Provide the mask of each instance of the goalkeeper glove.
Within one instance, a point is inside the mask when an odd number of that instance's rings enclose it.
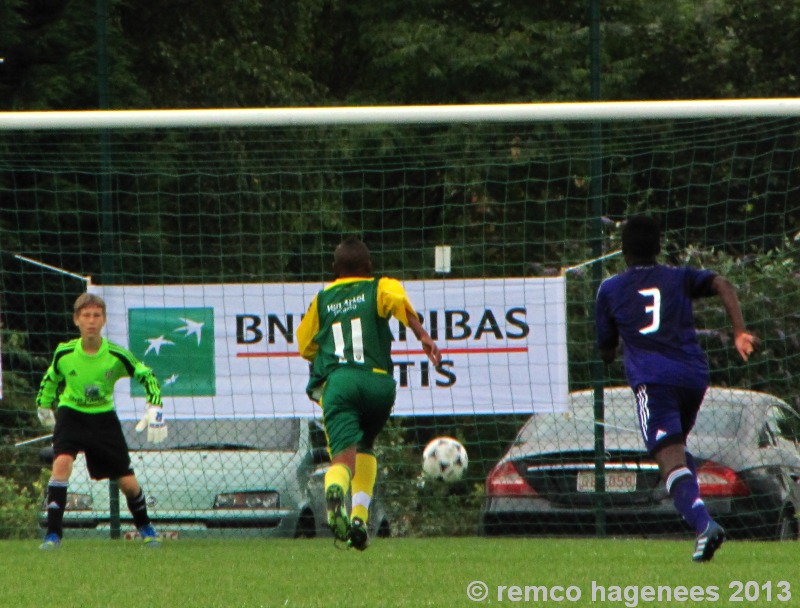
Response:
[[[161,443],[168,437],[168,430],[164,419],[162,406],[148,405],[145,414],[135,427],[136,431],[140,432],[147,429],[147,441],[154,443]]]
[[[37,410],[37,415],[40,422],[43,426],[49,429],[54,428],[56,422],[54,414],[52,410],[53,409],[40,407]]]

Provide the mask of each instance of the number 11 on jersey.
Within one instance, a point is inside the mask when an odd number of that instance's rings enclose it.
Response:
[[[361,322],[360,318],[354,318],[350,320],[350,337],[354,363],[364,364],[364,353]],[[335,353],[338,357],[341,363],[348,362],[345,353],[346,346],[344,333],[341,322],[336,322],[331,325],[334,341]]]

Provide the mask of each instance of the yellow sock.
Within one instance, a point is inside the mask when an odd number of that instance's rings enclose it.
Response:
[[[352,504],[351,517],[359,517],[366,523],[368,519],[369,507],[373,493],[377,475],[377,461],[374,455],[363,453],[358,453],[356,457],[356,472],[352,480]]]
[[[335,484],[342,488],[345,496],[350,488],[351,477],[351,473],[348,467],[340,463],[336,463],[331,466],[325,475],[324,484],[326,493],[330,486]]]

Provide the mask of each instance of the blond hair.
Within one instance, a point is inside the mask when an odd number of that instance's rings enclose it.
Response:
[[[106,313],[106,304],[102,297],[95,294],[87,293],[83,293],[75,300],[73,308],[76,316],[84,308],[91,306],[97,306],[101,308],[105,317]]]

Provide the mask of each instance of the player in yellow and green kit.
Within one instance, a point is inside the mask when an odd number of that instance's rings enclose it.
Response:
[[[77,453],[84,452],[89,475],[94,479],[112,479],[118,481],[138,531],[147,546],[159,547],[159,538],[149,520],[144,494],[133,472],[127,446],[113,400],[114,385],[121,377],[131,377],[142,384],[146,392],[148,404],[146,414],[136,428],[140,430],[148,429],[148,441],[159,443],[167,437],[167,428],[164,422],[159,384],[149,368],[140,362],[128,351],[102,337],[100,333],[106,321],[106,304],[98,295],[84,293],[75,300],[73,319],[82,337],[57,345],[51,364],[44,375],[36,400],[39,418],[45,426],[54,427],[53,443],[54,459],[47,494],[47,531],[41,549],[54,549],[59,547],[63,533],[63,519],[69,479]],[[50,408],[57,402],[56,415]]]
[[[333,267],[336,279],[315,296],[297,331],[299,353],[312,364],[307,390],[309,397],[321,404],[332,464],[325,477],[325,487],[329,525],[336,538],[362,551],[369,545],[366,525],[377,472],[377,463],[373,450],[374,441],[389,419],[396,395],[396,383],[392,374],[390,318],[394,317],[410,329],[421,343],[424,351],[434,365],[441,365],[441,354],[436,344],[422,325],[400,282],[390,278],[373,279],[369,250],[362,241],[349,237],[335,249]],[[349,517],[344,502],[347,492],[352,492],[351,511]]]

